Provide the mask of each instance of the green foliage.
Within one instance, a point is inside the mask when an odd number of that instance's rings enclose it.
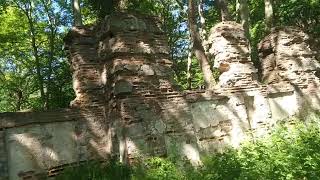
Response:
[[[192,78],[191,85],[191,89],[193,89],[200,88],[204,83],[203,75],[200,68],[198,60],[197,61],[194,57],[192,60],[190,73]],[[185,89],[189,88],[188,87],[187,70],[186,72],[187,66],[187,61],[181,60],[182,61],[178,61],[174,69],[176,73],[176,78],[175,78],[179,85]]]
[[[0,112],[7,111],[16,111],[28,109],[43,110],[46,103],[50,109],[67,107],[69,102],[75,97],[72,88],[72,76],[63,49],[63,37],[71,26],[72,19],[71,2],[63,0],[0,0]],[[191,77],[191,88],[187,78],[187,61],[190,48],[189,32],[187,22],[187,0],[124,0],[125,4],[122,10],[148,15],[155,16],[162,22],[162,28],[167,35],[170,52],[170,57],[173,62],[173,68],[176,74],[175,78],[179,85],[185,89],[189,88],[193,89],[201,87],[204,83],[202,72],[196,59],[192,58]],[[311,35],[315,38],[320,38],[320,0],[281,0],[274,1],[274,26],[297,26]],[[257,44],[267,35],[264,16],[264,0],[248,0],[250,19],[250,29],[251,59],[258,68],[260,63],[258,56]],[[115,4],[120,0],[83,0],[81,4],[84,24],[91,24],[116,10]],[[208,34],[213,26],[220,22],[220,16],[214,2],[209,0],[203,0],[204,17],[206,21],[204,28]],[[239,15],[236,11],[236,0],[229,0],[228,8],[233,20],[239,21]],[[31,4],[33,12],[29,12],[36,33],[31,33],[26,11]],[[32,45],[32,34],[34,37],[40,63],[36,63]],[[215,80],[219,79],[219,71],[213,68]],[[50,40],[53,35],[54,47],[50,47]],[[41,97],[40,89],[44,90],[45,98]],[[40,71],[40,79],[36,73],[38,67]],[[43,80],[43,88],[39,86]],[[46,99],[47,103],[42,100]]]
[[[320,36],[320,0],[286,0],[282,1],[275,1],[275,6],[274,4],[276,19],[278,19],[277,25],[283,26],[294,25],[292,26],[297,26],[299,27],[308,33],[313,34],[316,36]]]
[[[73,99],[74,95],[72,88],[72,77],[68,63],[67,63],[63,49],[63,41],[62,39],[66,32],[64,29],[70,21],[70,9],[66,8],[65,2],[60,0],[46,1],[40,0],[36,1],[26,0],[17,0],[15,1],[9,0],[1,7],[5,10],[0,13],[0,48],[0,112],[7,111],[17,111],[29,109],[36,110],[43,110],[45,102],[40,94],[40,81],[42,81],[48,109],[68,107],[69,102]],[[37,63],[32,42],[32,38],[34,38],[39,63]],[[36,74],[38,68],[40,72],[40,77]],[[35,32],[31,32],[33,26]],[[32,6],[32,10],[27,8]]]
[[[320,138],[318,116],[317,121],[309,122],[307,126],[304,122],[296,120],[290,122],[290,124],[286,123],[280,124],[272,134],[258,140],[254,143],[252,142],[248,142],[242,145],[238,151],[230,150],[220,154],[216,154],[204,160],[204,165],[201,169],[202,171],[203,179],[285,179],[317,179],[320,175],[320,153],[318,150],[320,147]],[[229,177],[225,177],[226,173]]]
[[[237,153],[235,150],[231,149],[223,153],[218,153],[208,157],[205,157],[203,161],[203,165],[199,170],[202,177],[201,179],[208,180],[230,180],[235,179],[240,176],[241,172],[241,167],[240,163],[237,158]]]
[[[81,165],[74,167],[70,167],[65,169],[62,174],[58,175],[56,179],[59,180],[113,180],[117,179],[122,180],[130,180],[128,179],[139,180],[143,179],[148,180],[180,180],[185,179],[183,172],[179,169],[171,162],[167,160],[160,158],[154,158],[146,159],[145,162],[137,164],[130,168],[128,166],[118,162],[114,160],[111,160],[110,163],[90,162],[81,164]]]
[[[167,160],[155,157],[148,160],[147,161],[145,167],[145,179],[150,180],[181,180],[185,179],[183,172],[179,169],[178,169],[176,165],[171,162]]]
[[[127,166],[117,162],[118,161],[111,160],[110,163],[90,162],[79,165],[80,166],[66,168],[63,173],[56,178],[58,180],[111,180],[118,179],[125,180],[130,179],[131,173],[131,169]]]

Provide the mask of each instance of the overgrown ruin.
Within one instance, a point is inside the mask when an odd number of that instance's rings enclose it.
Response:
[[[315,109],[320,109],[319,77],[315,74],[319,71],[319,62],[315,59],[317,53],[308,48],[307,35],[300,30],[292,28],[277,28],[259,44],[259,48],[263,81],[259,83],[257,70],[250,59],[250,52],[241,25],[231,22],[218,23],[212,30],[209,39],[212,43],[210,51],[215,58],[215,66],[222,70],[219,83],[215,89],[208,91],[197,90],[181,92],[174,82],[166,36],[162,30],[159,22],[154,18],[122,13],[106,17],[99,25],[91,27],[77,27],[72,29],[66,39],[66,46],[73,71],[73,80],[76,99],[72,101],[70,109],[47,112],[0,113],[0,179],[15,179],[42,176],[55,176],[65,165],[93,159],[107,159],[115,157],[126,163],[131,163],[139,156],[160,156],[164,157],[177,152],[182,157],[187,157],[195,166],[203,155],[223,150],[227,146],[237,147],[243,140],[263,135],[277,121],[294,115],[302,108],[309,106]]]

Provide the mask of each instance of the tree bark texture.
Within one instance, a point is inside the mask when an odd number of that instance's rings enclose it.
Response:
[[[273,9],[272,0],[266,0],[264,1],[265,5],[265,20],[266,28],[269,32],[270,30],[273,26]]]
[[[220,12],[221,16],[221,21],[230,21],[231,19],[230,14],[228,8],[228,0],[215,0],[216,4],[217,7]]]
[[[249,26],[249,12],[248,1],[246,0],[237,0],[237,5],[240,18],[241,23],[245,31],[245,36],[246,34],[247,39],[250,39]]]
[[[37,44],[36,43],[36,32],[33,16],[33,5],[31,1],[28,1],[26,7],[25,5],[25,9],[22,8],[27,18],[28,22],[31,39],[32,51],[35,61],[37,78],[38,80],[38,87],[40,91],[40,95],[42,102],[42,107],[44,107],[44,104],[46,100],[45,96],[44,87],[44,82],[43,77],[41,71],[41,66],[39,53]]]
[[[84,25],[82,23],[82,18],[80,4],[80,0],[72,0],[73,15],[74,17],[73,16],[74,20],[74,26],[80,26]]]
[[[198,30],[196,18],[197,10],[197,6],[194,0],[189,0],[188,3],[188,20],[190,32],[190,35],[192,40],[193,46],[193,50],[195,55],[198,60],[201,67],[202,72],[203,72],[205,84],[207,89],[211,89],[215,86],[215,81],[213,77],[212,71],[211,71],[209,62],[205,53],[204,46],[203,48],[202,43],[200,35]]]

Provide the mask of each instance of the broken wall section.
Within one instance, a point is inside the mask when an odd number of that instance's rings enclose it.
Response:
[[[260,86],[257,80],[257,70],[254,66],[251,60],[250,56],[249,43],[245,36],[244,30],[242,25],[235,23],[237,22],[228,21],[219,23],[213,27],[210,31],[209,40],[211,47],[208,52],[214,57],[214,67],[218,68],[222,74],[220,75],[218,84],[219,88],[229,91],[240,91],[246,89],[255,90],[259,90]]]
[[[107,74],[107,90],[105,95],[107,100],[108,112],[108,118],[113,120],[112,125],[115,131],[115,139],[114,152],[119,154],[121,160],[127,162],[131,162],[140,156],[167,156],[173,143],[185,141],[193,141],[196,150],[196,140],[193,134],[192,117],[188,109],[188,104],[184,99],[182,93],[178,92],[173,77],[174,73],[171,67],[172,63],[169,57],[169,51],[166,36],[162,30],[159,22],[154,18],[133,14],[120,13],[111,16],[107,16],[103,22],[97,27],[98,51],[98,56],[104,60]],[[178,141],[172,141],[173,138]]]
[[[264,134],[266,130],[271,122],[271,113],[267,99],[267,88],[258,81],[258,72],[250,58],[250,49],[248,40],[246,38],[242,25],[231,21],[218,23],[210,30],[209,41],[208,40],[210,47],[209,52],[214,58],[214,67],[220,70],[221,74],[215,91],[227,96],[231,99],[239,99],[233,103],[238,104],[244,104],[247,117],[247,124],[249,124],[249,129],[254,134]]]
[[[290,27],[279,27],[272,29],[272,32],[259,43],[259,54],[261,62],[262,72],[262,81],[266,84],[268,84],[269,98],[273,110],[273,114],[279,114],[293,115],[301,109],[310,107],[314,109],[320,109],[320,88],[319,77],[320,65],[316,58],[318,54],[317,52],[312,50],[310,43],[312,41],[308,35],[298,28]]]
[[[73,87],[76,97],[70,104],[71,108],[80,109],[81,116],[83,116],[93,136],[92,148],[98,151],[96,155],[92,154],[92,158],[107,158],[111,156],[112,146],[112,130],[110,127],[110,121],[106,117],[107,108],[105,95],[106,91],[106,70],[103,59],[98,57],[96,36],[94,27],[88,27],[84,26],[80,27],[74,27],[68,34],[65,39],[66,51],[67,49],[73,74]]]

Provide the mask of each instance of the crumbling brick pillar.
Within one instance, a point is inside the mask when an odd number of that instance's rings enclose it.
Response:
[[[109,109],[108,116],[112,121],[116,136],[119,149],[117,150],[120,154],[120,158],[124,161],[129,161],[138,155],[154,155],[163,156],[167,154],[164,135],[165,127],[161,113],[163,109],[163,99],[167,99],[171,95],[177,95],[173,85],[173,71],[171,67],[172,62],[169,59],[169,51],[166,37],[159,24],[155,18],[146,17],[132,14],[119,13],[106,17],[104,21],[97,27],[98,53],[99,57],[105,60],[105,64],[107,75],[106,96]]]
[[[243,28],[240,24],[234,22],[228,21],[226,22],[222,22],[213,27],[210,32],[209,41],[211,43],[211,47],[209,51],[214,57],[214,67],[218,68],[221,72],[218,85],[222,88],[226,90],[233,90],[250,89],[259,88],[260,86],[257,82],[257,70],[254,66],[252,61],[251,61],[248,41],[245,36]]]
[[[69,53],[73,75],[73,86],[76,96],[76,98],[70,103],[71,107],[80,109],[81,116],[85,119],[82,126],[84,129],[88,128],[90,132],[87,133],[92,136],[91,138],[87,137],[89,146],[88,149],[83,151],[87,152],[88,159],[97,158],[106,158],[110,156],[112,147],[110,123],[106,117],[106,102],[105,95],[106,75],[104,63],[98,56],[95,32],[93,27],[84,27],[74,27],[65,39],[67,49]]]
[[[237,22],[227,21],[219,23],[212,28],[210,32],[209,41],[211,46],[209,52],[214,58],[214,67],[218,68],[221,73],[217,87],[217,91],[221,91],[222,93],[233,97],[233,99],[243,100],[243,102],[233,102],[238,103],[245,104],[248,122],[248,127],[247,131],[260,131],[266,127],[271,117],[271,113],[269,109],[269,105],[266,98],[267,94],[267,88],[258,82],[258,77],[257,70],[251,60],[250,53],[249,43],[246,38],[244,30],[241,24],[235,23]],[[257,132],[257,134],[262,134],[264,133]]]
[[[298,28],[292,27],[279,27],[272,29],[271,33],[262,40],[259,45],[259,53],[262,69],[262,80],[271,87],[272,86],[277,92],[287,92],[294,91],[298,102],[296,106],[301,107],[311,106],[318,109],[320,108],[320,102],[319,98],[320,94],[319,72],[320,68],[320,63],[316,60],[317,52],[310,49],[310,44],[312,41],[308,35]]]

